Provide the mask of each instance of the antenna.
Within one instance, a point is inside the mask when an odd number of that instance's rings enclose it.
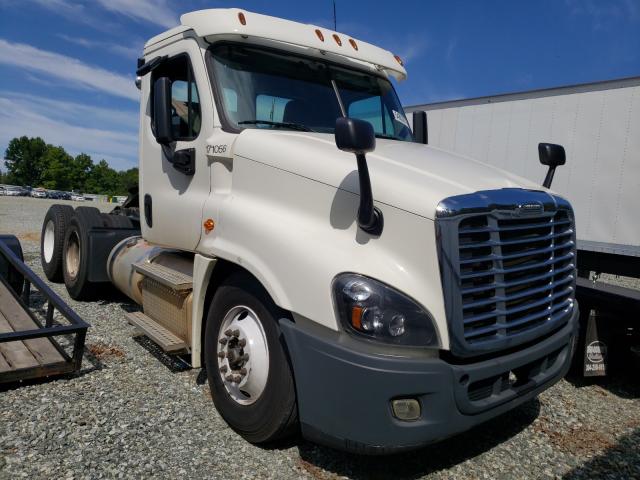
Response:
[[[333,0],[333,11],[334,27],[334,31],[337,31],[337,27],[336,12],[336,4],[335,0]]]

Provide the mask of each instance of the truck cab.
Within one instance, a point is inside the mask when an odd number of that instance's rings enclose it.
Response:
[[[191,355],[192,367],[205,367],[215,405],[230,426],[253,443],[268,442],[300,429],[306,438],[341,449],[366,453],[385,453],[417,447],[456,434],[529,400],[564,376],[571,362],[579,310],[575,298],[575,239],[572,208],[567,201],[546,188],[496,168],[422,143],[426,135],[412,132],[390,78],[401,81],[407,76],[399,56],[339,32],[236,9],[213,9],[184,14],[179,26],[147,41],[137,69],[140,92],[140,235],[126,238],[113,246],[105,267],[110,281],[144,307],[135,321],[153,337],[163,330]]]

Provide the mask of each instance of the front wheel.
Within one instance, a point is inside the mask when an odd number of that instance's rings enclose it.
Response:
[[[253,443],[263,443],[283,438],[294,432],[297,426],[297,408],[292,369],[283,345],[283,340],[277,322],[282,314],[263,288],[253,279],[247,275],[234,275],[221,285],[214,296],[209,310],[205,335],[205,360],[208,379],[215,406],[227,423],[247,440]]]

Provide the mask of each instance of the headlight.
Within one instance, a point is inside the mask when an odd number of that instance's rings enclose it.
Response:
[[[336,313],[345,328],[369,338],[392,344],[411,346],[438,346],[438,339],[433,320],[430,314],[410,298],[394,289],[378,281],[361,275],[345,273],[337,276],[333,282],[333,294]]]

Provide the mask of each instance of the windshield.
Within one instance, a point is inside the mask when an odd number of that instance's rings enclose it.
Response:
[[[390,82],[385,78],[313,59],[255,47],[232,45],[221,45],[213,48],[209,60],[227,121],[236,129],[253,128],[285,129],[329,133],[334,132],[336,118],[342,115],[336,90],[340,96],[347,116],[365,120],[372,124],[377,137],[409,141],[413,140],[403,109]]]

